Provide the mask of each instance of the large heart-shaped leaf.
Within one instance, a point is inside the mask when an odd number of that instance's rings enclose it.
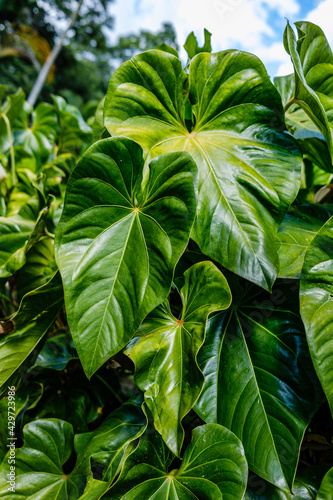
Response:
[[[127,500],[157,498],[168,500],[222,500],[239,500],[243,498],[247,479],[247,466],[242,445],[236,436],[225,428],[217,424],[207,424],[194,429],[191,442],[187,448],[180,469],[169,471],[170,464],[174,458],[166,448],[162,440],[158,434],[146,434],[141,438],[138,448],[127,460],[122,474],[116,483],[104,497],[116,500]]]
[[[110,357],[123,348],[134,334],[144,317],[167,297],[171,285],[174,268],[188,241],[196,209],[196,166],[190,156],[184,152],[161,156],[152,161],[144,181],[142,151],[139,145],[125,138],[110,138],[96,143],[84,154],[69,180],[63,213],[58,226],[56,244],[56,259],[63,278],[68,319],[75,344],[88,378]]]
[[[276,277],[278,264],[274,238],[285,212],[297,193],[300,181],[300,159],[298,149],[292,137],[284,131],[283,114],[280,96],[271,82],[261,62],[251,54],[232,50],[213,54],[201,53],[192,59],[188,76],[182,69],[180,60],[174,55],[159,51],[148,51],[138,55],[122,65],[113,75],[110,82],[104,108],[105,124],[112,135],[123,135],[135,140],[143,146],[148,157],[172,151],[185,150],[191,153],[199,168],[199,195],[198,212],[192,235],[202,252],[234,272],[258,284],[266,289],[270,289]],[[185,119],[185,106],[188,101],[188,91],[192,105],[192,117]],[[186,125],[190,120],[195,124],[190,131]]]
[[[282,224],[279,229],[277,236],[277,245],[280,264],[279,269],[279,277],[284,278],[298,278],[300,277],[306,251],[313,238],[326,221],[330,218],[333,213],[333,206],[308,205],[295,205],[288,211]]]
[[[164,304],[151,313],[141,326],[136,336],[132,339],[125,352],[134,362],[136,367],[135,376],[139,388],[145,392],[145,400],[154,418],[155,427],[161,434],[166,444],[179,457],[184,437],[184,433],[181,423],[184,417],[194,405],[201,391],[204,381],[203,375],[197,364],[197,354],[204,340],[207,319],[208,315],[214,311],[228,308],[231,301],[231,296],[228,284],[224,276],[212,262],[201,262],[191,267],[185,274],[185,283],[180,292],[183,304],[183,311],[180,319],[175,318],[171,312],[168,302]]]
[[[19,500],[35,498],[41,500],[57,499],[62,500],[71,500],[79,497],[85,486],[85,477],[72,473],[68,475],[63,471],[63,466],[67,461],[72,453],[73,431],[71,424],[57,419],[42,419],[26,425],[24,429],[24,446],[16,450],[15,457],[15,485],[14,489],[9,489],[8,476],[10,469],[10,462],[5,458],[1,466],[0,481],[0,495],[2,499]]]
[[[284,35],[284,45],[286,50],[290,55],[294,66],[295,80],[295,84],[294,95],[290,101],[290,105],[294,103],[301,107],[310,118],[324,136],[329,147],[329,149],[333,160],[333,139],[332,135],[333,123],[333,81],[332,77],[333,69],[333,53],[322,30],[317,26],[309,22],[295,22],[298,34],[298,41],[294,32],[288,22]]]
[[[229,313],[221,313],[210,320],[208,324],[205,342],[199,353],[199,363],[205,376],[206,382],[202,393],[195,408],[199,415],[207,422],[216,422],[226,426],[242,440],[250,469],[277,486],[287,491],[292,485],[298,460],[299,452],[305,429],[322,401],[320,386],[315,375],[308,350],[303,324],[298,314],[298,304],[294,297],[298,284],[292,286],[287,282],[275,287],[272,294],[261,292],[255,287],[249,288],[247,283],[243,289],[238,285],[238,301]]]
[[[300,308],[302,317],[305,327],[310,351],[313,363],[333,414],[333,373],[332,369],[333,357],[333,337],[332,333],[333,321],[333,217],[331,217],[315,236],[306,252],[301,276],[300,297]]]
[[[54,321],[63,304],[63,295],[61,279],[59,273],[56,273],[52,279],[46,284],[24,296],[21,303],[19,311],[12,319],[15,328],[13,332],[6,335],[1,335],[0,340],[0,387],[9,379],[31,353],[37,345]]]

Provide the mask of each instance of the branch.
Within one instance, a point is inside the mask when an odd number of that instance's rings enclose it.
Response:
[[[35,83],[27,100],[32,107],[34,106],[37,99],[43,87],[49,72],[57,57],[62,48],[65,39],[68,32],[73,26],[78,16],[83,0],[80,0],[76,9],[71,16],[70,21],[67,27],[64,31],[52,50],[38,75],[37,79]]]

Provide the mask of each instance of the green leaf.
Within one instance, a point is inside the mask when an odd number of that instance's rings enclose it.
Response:
[[[314,500],[315,498],[320,485],[321,480],[327,469],[327,465],[320,465],[313,467],[299,470],[293,486],[293,493],[287,493],[281,490],[261,479],[253,475],[249,477],[249,481],[248,488],[245,495],[244,500]],[[325,497],[325,500],[330,500],[330,497]]]
[[[47,236],[42,236],[29,250],[26,254],[26,262],[20,270],[17,277],[18,298],[20,299],[27,293],[45,284],[55,273],[57,269],[54,257],[54,240]]]
[[[15,145],[22,145],[26,151],[35,157],[38,163],[38,167],[42,166],[48,159],[53,149],[54,141],[57,133],[58,123],[54,107],[47,103],[41,103],[32,111],[30,107],[26,104],[22,113],[15,123],[14,132],[14,139]]]
[[[106,130],[104,124],[103,112],[104,108],[105,97],[103,97],[103,98],[99,103],[96,110],[94,119],[92,127],[93,139],[95,141],[100,140]]]
[[[204,29],[204,45],[201,47],[199,47],[197,39],[193,31],[188,36],[185,42],[184,47],[188,55],[189,59],[191,59],[197,54],[202,52],[206,52],[210,53],[212,51],[211,40],[211,35],[212,35],[208,30]],[[178,56],[177,52],[175,56]]]
[[[298,34],[298,41],[288,21],[284,35],[284,44],[286,51],[290,54],[292,62],[294,66],[295,80],[295,90],[292,102],[300,106],[309,117],[323,135],[328,145],[332,159],[333,161],[333,139],[332,135],[333,119],[333,81],[332,77],[333,67],[333,55],[331,49],[323,32],[318,26],[309,22],[299,22],[295,23]]]
[[[164,51],[174,55],[177,57],[179,57],[178,51],[173,47],[172,47],[164,42],[155,47],[157,48],[155,49],[159,50]]]
[[[74,471],[77,474],[87,476],[91,474],[91,462],[98,464],[100,479],[110,484],[119,472],[119,468],[126,453],[128,445],[133,441],[141,436],[147,425],[147,419],[141,408],[141,405],[130,401],[124,404],[119,408],[111,413],[95,431],[76,435],[74,443],[77,456],[77,462]]]
[[[316,500],[333,500],[333,468],[331,468],[326,474],[323,479],[316,497]]]
[[[13,396],[11,400],[7,397],[10,393],[9,388],[6,388],[5,397],[0,402],[0,464],[2,461],[4,456],[7,454],[9,441],[8,426],[9,420],[8,422],[9,410],[11,416],[15,415],[15,436],[17,437],[20,433],[20,424],[25,413],[29,409],[34,407],[42,396],[43,388],[41,384],[37,383],[33,383],[27,386],[23,385],[17,391],[15,388],[15,396]]]
[[[279,277],[284,278],[300,278],[302,268],[306,251],[313,238],[325,222],[330,218],[333,213],[333,206],[310,205],[293,205],[287,213],[283,222],[279,229],[277,236],[277,246],[280,263],[279,270]]]
[[[13,124],[16,118],[20,113],[23,107],[25,95],[22,89],[18,89],[16,93],[9,95],[5,101],[0,107],[0,153],[7,153],[10,147],[10,139],[8,136],[8,130],[6,122],[6,117],[9,121],[10,127],[13,128]],[[1,85],[0,98],[0,105],[1,103],[1,99],[6,89],[6,85]]]
[[[99,500],[107,490],[109,488],[109,484],[110,483],[97,480],[92,477],[88,479],[85,490],[78,500]]]
[[[173,457],[166,449],[162,440],[158,434],[145,434],[140,440],[138,448],[127,460],[122,474],[117,482],[103,498],[109,498],[115,500],[129,500],[141,498],[160,498],[164,500],[222,500],[238,500],[243,498],[247,479],[247,466],[242,445],[235,435],[222,426],[215,424],[207,424],[193,429],[192,440],[185,452],[181,466],[178,470],[168,471]]]
[[[104,108],[105,124],[111,134],[129,137],[141,144],[148,158],[172,151],[185,150],[190,153],[197,164],[199,172],[199,196],[197,216],[191,236],[198,244],[202,252],[228,269],[269,290],[277,276],[278,260],[274,239],[286,211],[299,190],[301,165],[298,148],[291,136],[284,131],[283,114],[280,96],[270,80],[262,63],[253,55],[238,51],[226,51],[215,54],[200,53],[191,62],[188,76],[182,69],[180,60],[173,55],[156,51],[147,51],[124,63],[111,77]],[[192,120],[187,117],[185,122],[185,105],[189,86]],[[195,122],[194,129],[188,130],[185,123]]]
[[[67,103],[64,98],[60,96],[52,95],[52,99],[57,112],[60,125],[60,133],[58,138],[59,148],[59,153],[76,152],[82,148],[85,149],[92,141],[92,132],[91,128],[84,120],[81,113],[78,108]]]
[[[319,231],[313,239],[306,252],[301,276],[300,295],[300,309],[302,318],[305,326],[310,352],[314,366],[330,406],[333,415],[333,376],[332,372],[333,352],[332,327],[333,321],[333,219],[332,216]]]
[[[304,160],[305,160],[315,165],[319,168],[325,172],[332,174],[333,170],[332,163],[329,150],[325,141],[316,137],[312,137],[305,139],[300,139],[298,142],[302,150]]]
[[[294,99],[295,93],[295,78],[294,73],[286,76],[276,77],[274,79],[274,84],[278,90],[281,96],[283,105],[285,108],[285,117],[287,128],[296,138],[323,137],[314,123],[311,119]]]
[[[44,335],[51,326],[63,304],[63,296],[61,280],[58,272],[48,283],[24,296],[19,309],[15,316],[12,318],[15,328],[14,332],[0,337],[0,387],[5,383],[24,362],[29,355],[35,348]]]
[[[237,289],[240,295],[230,312],[217,315],[209,321],[206,334],[206,340],[199,353],[199,364],[204,374],[206,381],[203,391],[195,407],[198,414],[207,422],[216,422],[227,427],[239,437],[243,444],[250,469],[268,481],[287,491],[292,487],[300,449],[305,429],[322,401],[321,389],[314,372],[308,350],[303,324],[298,314],[298,305],[295,301],[296,286],[286,282],[275,286],[271,295],[247,284],[242,290],[238,284]]]
[[[174,268],[187,243],[195,214],[196,202],[196,167],[190,156],[183,152],[162,156],[151,161],[146,178],[142,181],[143,167],[142,150],[136,143],[124,138],[110,138],[96,143],[84,154],[69,180],[63,213],[57,229],[56,246],[56,259],[63,278],[68,319],[75,344],[86,374],[89,378],[103,363],[126,345],[146,315],[164,300],[169,293]]]
[[[230,290],[226,279],[212,262],[201,262],[191,267],[185,274],[185,283],[180,292],[183,304],[183,311],[179,320],[173,316],[167,303],[153,311],[140,327],[136,335],[127,347],[125,352],[135,363],[135,379],[139,387],[145,394],[145,401],[154,418],[155,427],[162,436],[166,444],[175,455],[180,455],[184,437],[184,431],[181,423],[183,418],[191,409],[198,398],[203,386],[204,378],[202,373],[197,364],[197,354],[204,340],[207,318],[210,313],[228,308],[231,302]]]
[[[43,368],[59,370],[64,370],[71,359],[76,359],[77,357],[74,347],[73,341],[71,339],[70,335],[64,333],[60,333],[47,339],[34,364],[33,368],[39,367]]]
[[[33,219],[26,218],[32,216],[31,212],[26,210],[27,206],[23,206],[17,215],[9,217],[0,217],[0,278],[9,277],[22,267],[26,263],[27,253],[43,238],[50,207],[51,206],[44,207],[39,213],[37,219]]]
[[[72,427],[69,423],[56,419],[46,419],[28,423],[24,429],[24,446],[16,450],[15,457],[15,490],[9,490],[8,477],[7,475],[10,471],[10,465],[5,457],[2,464],[0,476],[0,497],[13,500],[37,498],[41,500],[57,499],[62,500],[71,500],[79,497],[83,490],[85,483],[85,478],[73,473],[66,475],[63,470],[63,466],[70,457],[72,451],[73,433]]]

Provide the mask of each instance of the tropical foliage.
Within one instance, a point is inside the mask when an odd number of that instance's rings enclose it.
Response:
[[[0,308],[3,319],[0,324],[0,460],[0,497],[8,500],[37,499],[91,500],[106,499],[252,500],[333,499],[333,212],[331,179],[333,172],[333,55],[322,29],[308,22],[296,23],[297,36],[288,22],[283,41],[294,67],[294,74],[271,81],[257,56],[233,49],[211,54],[210,33],[205,31],[205,45],[200,48],[192,32],[185,43],[189,59],[184,69],[175,47],[166,45],[134,55],[113,73],[105,96],[97,107],[85,108],[85,115],[59,95],[31,109],[21,89],[12,94],[1,85],[0,130]],[[15,435],[15,446],[7,447]]]

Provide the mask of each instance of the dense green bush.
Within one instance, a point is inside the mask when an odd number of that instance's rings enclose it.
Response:
[[[294,75],[278,78],[272,84],[260,59],[249,53],[233,50],[211,54],[209,33],[205,32],[205,46],[200,49],[192,33],[185,44],[190,59],[184,70],[175,49],[164,45],[133,57],[112,75],[106,96],[97,106],[87,103],[84,114],[57,95],[52,104],[42,103],[32,110],[20,90],[2,100],[0,119],[1,200],[0,251],[1,321],[0,326],[0,383],[3,398],[0,402],[0,498],[13,499],[198,499],[202,500],[281,499],[333,499],[333,423],[333,206],[329,202],[332,194],[333,54],[321,29],[305,21],[297,24],[298,40],[288,23],[283,40],[294,66]]]

